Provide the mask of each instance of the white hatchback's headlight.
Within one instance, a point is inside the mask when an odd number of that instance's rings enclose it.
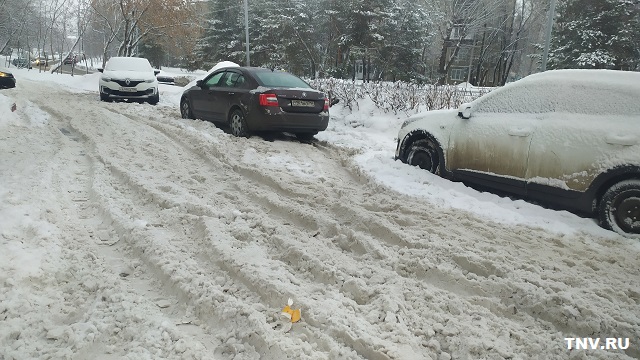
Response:
[[[147,83],[152,83],[156,80],[154,79],[149,79],[144,81]]]
[[[106,82],[110,82],[112,79],[110,77],[106,77],[104,76],[100,79]]]

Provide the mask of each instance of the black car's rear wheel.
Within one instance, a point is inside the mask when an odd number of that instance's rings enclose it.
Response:
[[[421,139],[413,142],[408,149],[405,161],[408,165],[416,166],[435,174],[440,174],[440,151],[438,146],[430,139]]]
[[[249,133],[244,115],[242,111],[238,109],[234,109],[231,113],[229,120],[229,126],[232,134],[237,137],[247,137]]]
[[[601,199],[598,210],[599,218],[602,226],[615,231],[626,236],[630,236],[636,238],[640,238],[640,180],[634,179],[619,182],[607,190]]]
[[[189,100],[186,98],[182,98],[181,100],[180,107],[181,117],[184,119],[194,119],[194,118],[190,104]]]
[[[307,132],[303,133],[295,133],[296,138],[303,141],[308,141],[312,140],[317,133],[318,132]]]

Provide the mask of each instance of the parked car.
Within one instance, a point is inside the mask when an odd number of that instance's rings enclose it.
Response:
[[[46,62],[46,58],[42,57],[36,57],[32,62],[33,66],[35,66],[46,65],[47,61]]]
[[[327,129],[329,118],[329,102],[324,93],[315,90],[301,79],[287,72],[255,67],[225,67],[212,72],[203,79],[197,81],[196,85],[184,91],[180,103],[181,114],[183,118],[196,118],[229,125],[232,134],[240,137],[247,136],[254,132],[268,131],[291,132],[301,139],[309,139],[319,132]]]
[[[156,76],[156,80],[157,79],[159,83],[170,85],[175,85],[175,78],[172,76],[162,72],[163,71],[157,70],[159,72]]]
[[[395,158],[445,177],[513,194],[570,210],[597,216],[602,226],[628,236],[640,238],[640,100],[640,73],[606,70],[556,70],[532,75],[493,91],[456,110],[431,111],[409,118],[400,128]]]
[[[6,69],[0,68],[0,89],[8,88],[12,88],[16,86],[16,80],[14,76],[8,71]]]
[[[18,68],[27,68],[31,69],[32,68],[29,62],[26,58],[14,58],[11,63]]]
[[[146,58],[126,57],[113,57],[108,60],[104,69],[98,69],[102,74],[99,81],[100,100],[104,101],[117,100],[125,100],[146,101],[154,105],[159,102],[158,82],[156,77],[158,70],[154,70]]]

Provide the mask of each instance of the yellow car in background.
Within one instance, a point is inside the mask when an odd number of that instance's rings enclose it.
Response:
[[[46,60],[45,58],[41,57],[37,57],[32,63],[33,66],[46,66],[47,61]]]

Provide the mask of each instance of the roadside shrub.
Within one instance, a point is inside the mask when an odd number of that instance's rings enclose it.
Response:
[[[459,107],[462,103],[469,102],[490,91],[492,88],[462,88],[451,85],[421,85],[413,83],[399,81],[395,82],[363,82],[328,78],[308,80],[311,86],[327,94],[331,100],[336,99],[346,108],[352,111],[358,106],[357,100],[368,98],[380,109],[385,112],[402,113],[408,114],[426,110],[433,110],[455,108]]]

